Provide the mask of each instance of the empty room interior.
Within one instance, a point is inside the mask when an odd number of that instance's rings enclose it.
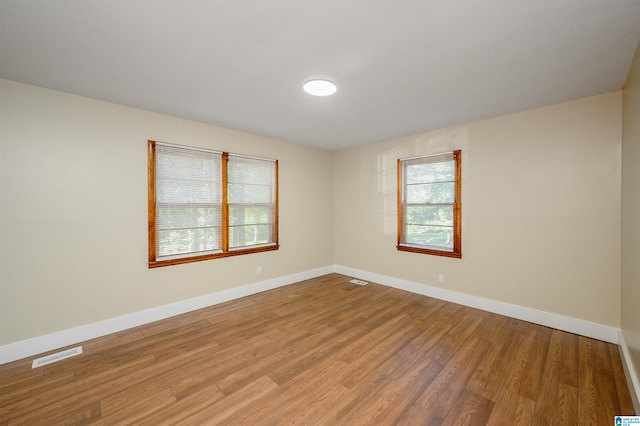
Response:
[[[0,424],[612,424],[615,416],[640,416],[640,1],[634,0],[426,1],[160,1],[0,0]],[[187,157],[213,177],[204,185],[172,173]],[[452,168],[450,181],[417,181],[441,165]],[[333,85],[330,93],[308,94],[303,86],[310,81]]]

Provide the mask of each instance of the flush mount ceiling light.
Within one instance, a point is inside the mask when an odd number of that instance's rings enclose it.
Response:
[[[309,94],[315,96],[328,96],[332,95],[336,92],[337,88],[333,82],[326,80],[319,79],[315,79],[306,82],[303,87],[304,91]]]

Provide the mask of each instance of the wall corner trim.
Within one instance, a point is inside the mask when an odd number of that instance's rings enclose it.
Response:
[[[254,283],[239,287],[141,311],[41,336],[5,345],[0,347],[0,365],[79,343],[88,340],[189,312],[265,291],[288,285],[334,272],[334,266],[330,265],[285,276]]]
[[[634,407],[635,413],[640,413],[640,384],[639,377],[631,361],[631,356],[627,345],[624,338],[624,330],[619,330],[619,343],[621,350],[622,364]]]

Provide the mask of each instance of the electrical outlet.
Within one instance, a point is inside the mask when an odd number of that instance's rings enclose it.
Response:
[[[256,272],[257,275],[261,275],[262,273],[262,267],[260,266],[258,266]]]
[[[438,281],[441,285],[442,284],[446,281],[445,280],[444,274],[439,274],[438,277]]]

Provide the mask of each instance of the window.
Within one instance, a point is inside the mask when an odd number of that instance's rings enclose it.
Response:
[[[453,152],[398,160],[398,250],[461,258],[461,151],[457,150]]]
[[[148,214],[149,230],[149,268],[278,249],[278,187],[277,183],[278,161],[149,141],[149,210]]]

